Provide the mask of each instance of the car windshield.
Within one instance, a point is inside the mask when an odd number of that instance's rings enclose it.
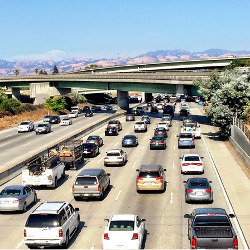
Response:
[[[161,137],[154,137],[150,140],[153,141],[163,141],[164,140],[163,137],[159,136]]]
[[[46,116],[43,118],[51,118],[51,116]]]
[[[200,160],[199,156],[186,156],[185,159],[185,161],[200,161]]]
[[[44,124],[38,124],[37,128],[38,127],[46,127],[48,125]]]
[[[118,152],[109,152],[108,151],[107,156],[120,156],[120,153]]]
[[[29,125],[29,122],[21,122],[20,125]]]
[[[70,119],[68,118],[63,118],[63,121],[68,121]]]
[[[204,187],[209,186],[208,182],[206,181],[189,181],[189,186],[192,187]]]
[[[125,140],[130,139],[135,139],[135,136],[131,135],[132,136],[128,135],[124,137]]]
[[[26,227],[41,228],[45,228],[56,227],[60,226],[59,219],[59,215],[57,214],[50,214],[45,213],[41,214],[31,214],[28,218],[27,222],[26,223]]]
[[[192,134],[182,134],[181,133],[180,138],[192,138]]]
[[[19,189],[5,189],[1,191],[0,195],[5,196],[19,196],[21,192],[21,190]]]
[[[196,216],[194,223],[194,226],[226,226],[231,227],[230,222],[227,217],[228,216],[221,216],[215,215],[217,216],[210,215],[206,215],[208,216]]]
[[[84,143],[83,145],[85,149],[92,149],[94,146],[94,144],[92,143]]]
[[[57,119],[59,117],[57,116],[52,116],[53,119]]]
[[[93,177],[86,176],[82,177],[77,177],[76,182],[75,180],[75,185],[95,185],[97,184],[97,180],[96,177]]]
[[[149,171],[147,172],[141,172],[139,173],[139,177],[146,178],[155,178],[160,177],[160,173],[157,171]]]
[[[109,231],[134,231],[134,221],[112,221],[110,222]]]
[[[96,136],[89,136],[87,140],[97,140],[100,139]]]

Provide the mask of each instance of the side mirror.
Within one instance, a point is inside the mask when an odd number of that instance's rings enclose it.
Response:
[[[230,219],[231,218],[235,218],[235,215],[233,214],[229,214]]]
[[[103,220],[107,223],[109,223],[109,219],[105,219]]]
[[[136,169],[137,172],[139,172],[139,169]]]
[[[202,159],[205,157],[202,157],[204,156],[200,157]]]
[[[167,171],[165,168],[164,171]]]
[[[190,214],[186,214],[185,213],[184,218],[188,219],[192,217],[191,216]]]
[[[107,176],[110,176],[110,173],[107,173]]]
[[[179,135],[176,135],[176,137],[179,137]]]
[[[183,127],[182,125],[181,128]]]
[[[187,183],[187,181],[183,181],[183,183]]]
[[[212,181],[209,181],[209,183],[212,183]]]
[[[182,157],[179,157],[179,159],[182,159]]]
[[[146,219],[141,219],[141,222],[146,222]]]
[[[75,208],[75,211],[79,211],[79,208]]]

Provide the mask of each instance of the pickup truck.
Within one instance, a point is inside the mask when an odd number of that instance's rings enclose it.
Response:
[[[63,162],[62,164],[59,160],[58,154],[51,154],[49,153],[35,158],[25,163],[25,165],[27,169],[22,170],[22,185],[33,186],[43,186],[52,187],[56,188],[58,183],[59,179],[64,177],[65,175],[65,166]]]
[[[75,169],[77,168],[78,163],[83,162],[84,162],[84,151],[83,142],[80,140],[74,140],[76,141],[71,141],[64,143],[60,144],[58,148],[59,154],[59,160],[65,164],[66,168]]]
[[[201,138],[201,134],[200,127],[197,123],[198,122],[185,122],[183,126],[181,126],[181,133],[187,133],[187,132],[191,133],[194,137],[195,138]]]
[[[238,241],[237,236],[229,219],[236,216],[232,214],[227,215],[226,210],[219,208],[198,208],[193,210],[192,214],[185,214],[183,218],[188,218],[188,237],[190,241],[190,249],[205,249],[209,248],[210,249],[238,249]]]

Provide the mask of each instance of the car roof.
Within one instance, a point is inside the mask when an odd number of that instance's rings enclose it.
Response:
[[[199,154],[184,154],[183,158],[184,157],[192,156],[196,156],[200,157]]]
[[[33,211],[33,215],[35,213],[42,213],[40,212],[47,213],[56,213],[65,205],[69,203],[67,202],[44,202]]]
[[[24,120],[26,121],[21,121],[21,123],[24,122],[33,122],[29,120]]]
[[[11,186],[7,186],[3,189],[7,190],[5,189],[21,189],[25,187],[26,186],[20,185],[9,185]]]
[[[47,122],[40,122],[38,125],[42,124],[49,125],[51,123]]]
[[[130,214],[115,214],[117,215],[113,215],[110,220],[113,221],[118,221],[122,220],[122,221],[126,220],[131,221],[135,221],[135,219],[136,215]]]
[[[151,171],[157,171],[163,166],[159,165],[141,165],[140,170],[141,172],[145,172],[144,171],[146,172]]]
[[[103,172],[103,169],[93,168],[95,169],[85,169],[80,172],[77,176],[78,177],[83,176],[87,176],[85,175],[89,176],[93,176],[98,175]]]
[[[198,209],[194,209],[194,212],[196,215],[201,214],[227,214],[225,210],[226,209],[216,208],[196,208]]]

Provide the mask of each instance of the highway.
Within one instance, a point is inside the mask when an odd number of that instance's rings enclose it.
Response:
[[[225,208],[228,213],[230,211],[228,207],[203,139],[199,139],[195,140],[196,147],[193,149],[178,149],[176,136],[180,131],[181,122],[178,115],[174,116],[173,125],[170,129],[167,141],[167,150],[149,150],[149,142],[161,114],[154,114],[148,127],[148,132],[144,133],[137,133],[139,141],[138,147],[132,148],[124,148],[128,155],[128,161],[124,167],[104,167],[103,160],[106,151],[109,149],[121,148],[121,141],[123,136],[127,134],[135,134],[133,128],[134,122],[126,122],[124,117],[120,119],[123,125],[123,129],[118,136],[104,137],[104,127],[98,129],[91,134],[101,135],[104,139],[104,144],[100,149],[100,154],[95,158],[87,159],[81,168],[76,171],[67,171],[66,179],[59,181],[59,187],[55,189],[51,189],[43,188],[37,189],[38,199],[39,203],[45,201],[70,201],[74,207],[80,207],[81,224],[79,230],[70,242],[70,248],[79,249],[102,248],[102,236],[105,225],[104,219],[118,213],[130,213],[137,214],[142,218],[146,218],[146,224],[147,234],[144,241],[143,247],[148,249],[157,248],[189,248],[189,242],[187,236],[187,220],[182,216],[186,213],[190,213],[194,209],[200,207],[208,207]],[[201,177],[206,177],[212,181],[212,186],[214,194],[214,200],[213,204],[186,204],[184,198],[184,186],[183,181],[195,175],[181,175],[180,170],[180,161],[179,157],[186,153],[197,153],[204,157],[203,161],[205,168],[205,172]],[[88,201],[75,201],[72,196],[71,189],[74,179],[82,168],[103,168],[111,174],[111,187],[109,191],[105,193],[105,198],[101,201],[91,199]],[[23,243],[23,230],[27,217],[39,204],[34,204],[25,214],[19,213],[4,213],[0,214],[0,236],[1,248],[11,249],[20,248],[27,248]],[[143,193],[137,193],[135,188],[136,170],[143,164],[159,164],[167,169],[166,176],[167,183],[165,193],[160,193],[151,192]],[[206,118],[197,104],[190,103],[191,113],[200,124],[202,133],[207,133],[213,129],[208,123]],[[21,184],[21,176],[19,176],[2,186]],[[243,247],[240,237],[239,239],[239,248]],[[234,227],[238,235],[236,225]],[[137,120],[141,119],[137,116]],[[78,125],[82,125],[79,121]]]

